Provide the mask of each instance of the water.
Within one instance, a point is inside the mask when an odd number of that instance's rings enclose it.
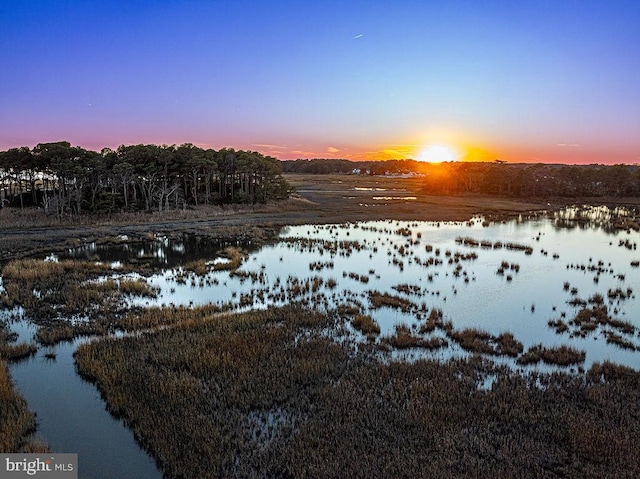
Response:
[[[640,242],[638,232],[614,231],[592,224],[567,229],[564,218],[505,222],[484,228],[480,219],[469,223],[371,222],[357,224],[289,227],[282,232],[283,241],[251,253],[235,275],[225,272],[211,272],[201,278],[178,268],[170,268],[149,278],[149,282],[163,291],[156,300],[141,300],[139,304],[158,305],[178,304],[187,305],[238,303],[241,298],[251,298],[251,308],[303,299],[318,308],[331,307],[347,302],[361,304],[380,326],[382,336],[393,334],[396,324],[418,325],[422,319],[415,312],[407,313],[388,308],[369,308],[368,293],[374,290],[404,297],[427,309],[440,308],[457,329],[478,328],[496,335],[509,331],[527,347],[540,343],[547,346],[571,345],[586,352],[585,368],[597,361],[610,360],[640,369],[640,352],[623,349],[606,341],[607,328],[600,327],[584,338],[568,333],[558,334],[546,324],[551,320],[570,321],[580,309],[567,303],[576,298],[587,300],[597,294],[602,295],[611,316],[640,328],[640,304],[636,295],[640,286],[640,269],[630,264],[640,258],[640,252],[632,246]],[[466,237],[493,245],[497,242],[525,245],[532,248],[531,255],[519,250],[474,247],[459,243],[456,239]],[[312,282],[314,278],[321,278],[324,284],[316,291],[294,296],[290,290],[292,282]],[[609,299],[607,293],[617,289],[634,291],[630,297]],[[401,284],[408,284],[418,291],[418,295],[401,293],[393,288]],[[502,275],[497,274],[503,262],[517,266],[517,270],[507,268]],[[478,258],[455,261],[455,254],[466,256],[475,253]],[[640,342],[637,331],[627,338],[639,348]],[[332,250],[330,243],[349,242]],[[331,278],[338,284],[334,289],[326,285]],[[443,263],[425,266],[430,258]],[[183,284],[176,280],[181,274],[188,279]]]
[[[569,345],[586,352],[585,368],[607,359],[640,370],[640,268],[631,265],[640,259],[640,233],[608,228],[612,212],[596,209],[590,217],[569,209],[553,218],[500,223],[485,227],[479,217],[467,223],[441,223],[384,221],[337,225],[287,227],[278,243],[250,251],[237,272],[211,271],[201,277],[183,269],[186,262],[204,258],[214,264],[223,246],[190,239],[174,243],[161,238],[139,245],[89,245],[66,254],[111,263],[116,278],[121,264],[147,260],[156,270],[146,280],[161,291],[157,298],[133,299],[134,304],[149,306],[219,304],[232,303],[237,310],[304,300],[316,309],[331,308],[344,303],[357,304],[381,326],[381,336],[393,334],[397,323],[418,327],[432,308],[440,308],[456,330],[475,327],[496,335],[510,331],[526,348],[541,343],[546,346]],[[56,360],[46,360],[43,347],[35,357],[9,366],[17,386],[39,418],[38,435],[45,439],[54,451],[79,453],[80,477],[161,477],[154,463],[136,444],[129,429],[108,414],[96,388],[76,376],[72,357],[77,341],[55,346]],[[636,329],[623,337],[637,349],[632,351],[607,342],[608,327],[600,326],[584,337],[566,332],[558,335],[547,323],[551,320],[570,321],[579,309],[568,302],[576,298],[587,300],[600,293],[611,317],[630,323]],[[373,290],[409,299],[418,305],[418,310],[407,313],[386,307],[374,309],[368,297]],[[432,352],[419,351],[391,352],[390,357],[429,357],[440,359],[467,354],[451,341],[448,348]],[[530,246],[531,255],[521,250],[493,247],[498,242]],[[25,337],[34,333],[25,321],[13,324]],[[408,294],[393,288],[406,284],[418,294]],[[609,292],[619,289],[630,297],[608,297]],[[465,245],[459,238],[472,238],[478,246]],[[550,369],[542,364],[525,369]],[[498,273],[503,262],[508,264],[502,275]],[[366,340],[354,330],[355,339]]]
[[[61,343],[52,348],[41,348],[36,355],[22,361],[10,363],[9,368],[15,385],[27,402],[31,410],[36,412],[38,425],[36,436],[45,441],[53,452],[78,453],[78,478],[161,478],[162,474],[153,460],[135,441],[131,432],[122,421],[114,418],[106,411],[105,404],[95,386],[81,379],[75,372],[73,353],[84,339],[78,339],[72,342]],[[22,322],[11,328],[20,332],[22,341],[29,332],[34,332],[33,328]],[[55,352],[56,359],[47,359],[44,354]]]

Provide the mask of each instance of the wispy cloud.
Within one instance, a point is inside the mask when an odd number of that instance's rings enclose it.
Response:
[[[330,153],[336,153],[340,151],[339,149],[331,146],[327,148],[327,152]]]
[[[557,146],[560,147],[565,148],[563,147],[572,148],[580,147],[580,144],[574,143],[569,144],[563,143],[558,143]]]
[[[273,149],[278,150],[282,150],[287,148],[287,146],[285,145],[281,145],[263,144],[253,144],[253,146],[261,148]]]
[[[359,34],[355,36],[354,35],[353,39],[358,39],[363,37],[365,35],[363,34]]]
[[[308,151],[300,150],[294,150],[290,151],[291,154],[300,155],[306,157],[316,157],[318,156],[316,153]]]
[[[381,151],[384,155],[395,158],[396,159],[400,159],[404,158],[407,154],[408,153],[404,150],[394,149],[385,149]]]

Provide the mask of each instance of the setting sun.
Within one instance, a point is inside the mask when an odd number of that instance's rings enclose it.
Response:
[[[419,153],[416,159],[423,162],[436,163],[455,161],[459,158],[459,154],[449,147],[438,145],[429,145]]]

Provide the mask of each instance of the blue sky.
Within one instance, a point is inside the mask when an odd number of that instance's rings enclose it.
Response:
[[[0,4],[0,149],[34,145],[40,142],[65,140],[90,149],[138,143],[180,144],[186,142],[217,149],[226,146],[260,151],[280,158],[317,157],[372,159],[419,157],[428,146],[446,147],[459,158],[558,163],[640,163],[640,2],[624,0],[487,1],[179,1],[6,0]]]

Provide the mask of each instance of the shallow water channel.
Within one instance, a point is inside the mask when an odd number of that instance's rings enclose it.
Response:
[[[106,411],[104,402],[95,386],[83,380],[76,374],[73,355],[79,344],[88,340],[84,338],[69,342],[64,342],[50,348],[42,348],[36,355],[21,361],[11,363],[9,369],[15,384],[27,402],[31,410],[36,412],[38,425],[37,436],[47,442],[52,452],[78,453],[78,478],[161,478],[162,474],[151,457],[135,442],[133,435],[122,420],[116,419]],[[28,340],[36,330],[25,321],[12,325],[12,329],[20,333],[19,341]],[[55,359],[46,359],[45,353],[56,353]]]
[[[319,310],[346,304],[357,305],[375,320],[382,330],[376,341],[393,334],[398,323],[406,324],[416,333],[431,309],[439,308],[456,329],[477,328],[494,335],[509,332],[527,348],[540,343],[546,346],[570,345],[587,353],[582,368],[607,359],[640,370],[640,269],[639,232],[631,230],[614,230],[608,226],[609,210],[594,209],[579,218],[576,211],[568,210],[553,217],[483,225],[481,217],[462,223],[384,221],[337,225],[308,225],[285,228],[278,243],[250,251],[236,272],[210,270],[200,276],[184,268],[186,262],[204,258],[209,266],[221,260],[217,253],[224,245],[206,248],[194,241],[172,242],[160,238],[143,245],[111,246],[88,245],[61,256],[84,257],[113,264],[113,277],[119,277],[118,267],[146,258],[161,268],[146,278],[149,285],[159,288],[158,298],[133,300],[136,304],[148,306],[231,304],[237,310],[302,301]],[[9,366],[15,383],[39,418],[39,435],[47,440],[54,451],[79,453],[81,477],[161,477],[153,461],[137,446],[130,431],[107,413],[95,387],[81,380],[75,373],[72,354],[80,340],[55,346],[56,360],[46,360],[42,347],[36,356]],[[579,331],[570,324],[580,307],[570,302],[579,298],[587,306],[599,295],[610,316],[634,329],[624,334],[601,325],[590,331]],[[441,359],[468,354],[452,341],[448,347],[433,351],[390,351],[390,357],[429,357]],[[410,311],[374,306],[370,298],[373,291],[408,299],[417,306]],[[625,336],[626,349],[608,340],[613,333]],[[561,321],[569,325],[566,331],[558,332],[548,321]],[[539,364],[521,369],[567,369]],[[22,334],[28,336],[31,330],[21,321]],[[353,329],[356,341],[368,340]],[[499,359],[516,367],[515,361]]]

